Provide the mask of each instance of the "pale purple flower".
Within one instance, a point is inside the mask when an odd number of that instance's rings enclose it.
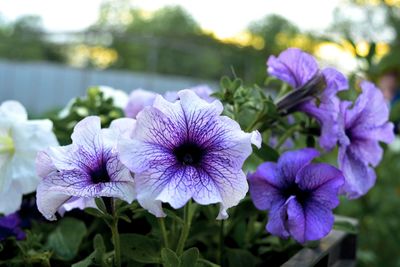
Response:
[[[195,86],[188,89],[191,90],[197,94],[200,98],[208,102],[209,103],[210,103],[217,99],[216,98],[210,95],[214,92],[212,88],[211,88],[207,85],[199,85]],[[178,92],[179,91],[169,91],[164,94],[164,98],[169,101],[172,102],[174,102],[179,99]]]
[[[192,198],[201,205],[220,203],[220,212],[218,218],[228,218],[226,210],[235,205],[245,196],[248,189],[246,178],[242,170],[243,161],[252,153],[251,143],[261,146],[261,137],[258,132],[250,133],[244,133],[236,122],[225,116],[220,116],[223,109],[222,103],[218,101],[208,103],[200,98],[192,90],[183,90],[178,92],[179,100],[173,104],[158,95],[152,107],[146,107],[137,117],[137,123],[132,135],[133,139],[121,140],[118,147],[121,160],[135,175],[135,182],[137,186],[137,199],[142,206],[158,217],[165,216],[161,206],[162,202],[168,203],[174,208],[179,208],[183,206]]]
[[[37,203],[39,211],[49,220],[54,220],[56,212],[67,202],[67,206],[63,209],[71,208],[71,201],[82,197],[85,202],[88,198],[107,197],[112,197],[121,199],[130,202],[135,198],[135,194],[133,178],[128,169],[123,166],[119,160],[116,150],[117,140],[134,129],[135,121],[127,118],[115,120],[109,129],[101,129],[100,118],[96,116],[92,116],[84,119],[75,126],[72,136],[72,144],[67,146],[51,147],[45,151],[40,152],[37,157],[36,165],[38,174],[42,179],[37,189]],[[78,201],[75,206],[82,207],[80,202]]]
[[[348,83],[346,78],[343,74],[332,68],[327,68],[320,70],[316,61],[313,56],[296,48],[289,48],[281,53],[278,57],[270,56],[267,62],[269,74],[276,77],[281,80],[286,82],[296,90],[300,89],[316,79],[323,78],[326,85],[325,89],[316,96],[319,100],[318,105],[315,98],[304,98],[307,100],[299,105],[297,109],[304,112],[317,119],[321,126],[320,146],[329,151],[337,144],[334,140],[337,134],[338,130],[337,120],[340,107],[340,101],[336,94],[337,92],[348,88]]]
[[[128,102],[124,110],[125,116],[131,118],[136,118],[137,114],[146,107],[152,105],[155,99],[157,94],[153,92],[144,90],[142,89],[138,89],[134,90],[130,93]]]
[[[332,211],[339,203],[338,192],[344,181],[342,173],[336,168],[330,165],[322,163],[311,163],[312,160],[319,155],[318,150],[307,148],[301,150],[286,152],[282,154],[277,163],[271,162],[266,162],[262,164],[257,168],[256,172],[248,176],[250,187],[250,191],[251,197],[256,207],[261,210],[269,210],[269,219],[266,227],[267,231],[274,235],[284,238],[291,236],[300,243],[320,239],[325,236],[331,231],[334,221],[334,217]]]
[[[383,151],[379,144],[379,140],[388,144],[394,140],[394,123],[388,122],[389,114],[389,109],[385,102],[382,92],[370,82],[365,81],[360,84],[362,92],[351,109],[352,103],[347,101],[341,102],[341,110],[339,118],[340,131],[339,140],[339,156],[338,161],[340,169],[342,170],[346,179],[342,191],[350,198],[356,198],[363,195],[375,184],[376,176],[374,170],[369,166],[376,167],[382,159]]]

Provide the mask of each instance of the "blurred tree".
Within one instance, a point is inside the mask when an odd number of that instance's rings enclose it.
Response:
[[[43,29],[40,17],[34,16],[25,16],[16,20],[15,22],[7,24],[0,21],[0,57],[9,59],[22,60],[44,60],[61,62],[65,60],[60,50],[60,45],[53,44],[46,40],[46,35]]]

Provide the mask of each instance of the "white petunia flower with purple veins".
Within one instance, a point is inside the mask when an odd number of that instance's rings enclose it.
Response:
[[[43,178],[37,189],[37,205],[40,212],[49,220],[56,219],[55,214],[58,210],[62,213],[75,207],[82,208],[93,205],[93,198],[104,197],[112,197],[121,199],[131,203],[135,198],[134,180],[129,170],[119,160],[116,149],[118,139],[123,136],[128,137],[136,125],[134,120],[126,118],[115,120],[108,129],[101,129],[100,118],[96,116],[90,116],[79,122],[75,127],[72,136],[72,144],[67,146],[51,147],[44,151],[38,153],[36,164],[38,175]]]
[[[348,101],[341,102],[341,109],[339,118],[340,132],[338,139],[339,145],[339,154],[338,161],[340,169],[342,170],[346,179],[342,190],[350,199],[357,198],[367,193],[370,188],[375,184],[376,175],[372,167],[376,167],[382,159],[383,153],[383,149],[380,147],[379,142],[390,143],[395,139],[393,123],[389,122],[389,110],[382,93],[374,84],[364,81],[360,84],[362,91],[354,104]]]
[[[7,215],[19,210],[22,200],[22,196],[35,191],[40,179],[36,173],[34,163],[37,152],[51,145],[58,145],[57,139],[52,131],[53,123],[49,120],[28,120],[28,116],[24,107],[18,101],[5,101],[0,106],[0,213]]]
[[[155,99],[153,107],[148,107],[138,114],[136,127],[132,134],[133,139],[122,139],[118,146],[119,155],[121,160],[135,175],[135,181],[137,188],[137,199],[142,206],[158,217],[165,216],[161,206],[162,202],[168,203],[174,208],[181,208],[192,198],[199,204],[204,205],[220,203],[219,219],[228,218],[227,209],[238,204],[248,191],[248,186],[245,175],[242,170],[242,166],[245,160],[252,152],[252,143],[259,147],[261,143],[261,137],[258,132],[246,133],[241,130],[239,124],[225,116],[221,116],[223,108],[221,101],[208,103],[190,90],[183,90],[177,93],[180,100],[172,103],[159,96]]]

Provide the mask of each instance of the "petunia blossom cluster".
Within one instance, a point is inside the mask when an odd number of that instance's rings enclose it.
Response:
[[[0,107],[0,213],[7,215],[0,218],[1,238],[13,235],[20,239],[25,238],[17,214],[23,195],[35,191],[38,210],[48,220],[56,220],[73,209],[93,208],[87,211],[105,216],[107,224],[111,227],[116,261],[119,253],[117,226],[121,209],[116,212],[117,199],[129,208],[140,206],[146,211],[159,218],[165,217],[172,210],[191,206],[191,201],[203,206],[217,205],[213,216],[220,220],[228,219],[233,207],[238,206],[248,193],[259,214],[268,211],[267,232],[285,239],[291,237],[301,244],[323,238],[332,230],[335,219],[333,211],[339,204],[340,194],[352,199],[362,197],[374,186],[376,179],[375,168],[382,160],[383,150],[379,142],[389,143],[394,139],[393,124],[388,120],[389,112],[379,88],[366,80],[359,84],[361,92],[354,101],[342,100],[338,93],[351,89],[345,75],[333,68],[320,69],[316,60],[311,55],[296,48],[289,48],[276,57],[272,55],[267,62],[267,72],[292,88],[291,92],[274,101],[265,89],[242,86],[240,82],[224,82],[219,93],[204,85],[178,91],[167,92],[162,95],[141,89],[133,90],[130,95],[107,87],[100,90],[114,102],[113,105],[123,110],[126,117],[106,121],[101,113],[85,117],[74,126],[70,144],[60,147],[52,131],[52,124],[49,120],[29,121],[25,110],[18,102],[5,102]],[[176,252],[181,255],[188,234],[191,220],[184,209],[182,232]],[[323,162],[321,155],[329,153],[337,158],[337,164],[332,165]],[[160,218],[160,231],[166,239],[169,235],[165,230],[164,220]],[[70,108],[66,107],[58,117],[66,118]],[[317,145],[308,139],[318,137]],[[227,101],[221,94],[230,96]],[[102,200],[106,207],[100,206]]]

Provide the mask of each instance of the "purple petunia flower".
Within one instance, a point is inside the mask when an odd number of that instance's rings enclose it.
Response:
[[[25,233],[21,228],[21,219],[18,213],[13,213],[6,216],[0,218],[0,241],[6,239],[6,238],[11,236],[15,236],[17,240],[21,240],[25,238]]]
[[[389,114],[389,109],[385,102],[382,92],[371,83],[365,81],[360,84],[362,92],[356,101],[353,107],[351,108],[352,103],[347,101],[341,102],[341,110],[339,118],[340,131],[339,140],[339,156],[338,161],[340,169],[343,171],[346,180],[342,191],[350,198],[356,198],[363,195],[374,185],[376,178],[375,172],[369,165],[376,167],[382,158],[383,151],[379,144],[379,140],[388,144],[394,140],[394,123],[388,122]]]
[[[160,203],[165,201],[175,208],[181,208],[191,197],[198,203],[204,205],[215,203],[221,203],[218,219],[229,217],[226,211],[229,207],[235,206],[245,196],[248,189],[246,178],[241,168],[245,160],[252,152],[251,144],[261,145],[261,137],[258,132],[250,133],[244,133],[236,122],[225,116],[220,116],[223,109],[222,103],[218,101],[207,103],[190,90],[183,90],[178,92],[179,100],[173,104],[158,95],[152,107],[147,107],[138,115],[136,127],[132,134],[133,139],[121,140],[118,147],[121,160],[135,175],[135,180],[137,187],[137,199],[142,206],[158,217],[165,216]]]
[[[67,208],[71,208],[69,201],[79,198],[114,197],[130,202],[135,198],[134,182],[129,170],[122,165],[118,158],[116,151],[116,144],[118,139],[122,136],[128,135],[134,127],[136,121],[127,118],[116,120],[113,122],[109,129],[101,129],[99,117],[93,116],[84,119],[75,126],[72,136],[73,141],[71,145],[58,147],[51,147],[45,151],[40,152],[37,157],[37,169],[38,175],[43,178],[37,189],[37,203],[39,211],[49,220],[55,220],[54,215],[60,208],[63,204],[68,203]],[[80,205],[78,200],[77,207]]]
[[[337,92],[348,88],[348,84],[347,80],[343,74],[332,68],[326,68],[320,71],[317,63],[313,56],[296,48],[289,48],[281,53],[278,57],[270,56],[267,62],[268,69],[268,73],[287,83],[297,90],[319,78],[323,78],[326,85],[325,89],[317,96],[319,100],[319,105],[315,98],[307,100],[299,105],[297,109],[304,112],[317,119],[321,126],[320,146],[329,151],[337,144],[334,140],[339,130],[337,123],[338,115],[340,107],[340,101],[336,94]]]
[[[257,168],[256,172],[248,176],[250,187],[250,191],[251,197],[256,207],[261,210],[269,210],[269,220],[266,227],[267,231],[275,235],[285,238],[291,236],[300,243],[320,239],[328,234],[333,227],[334,219],[332,211],[339,203],[338,192],[344,182],[344,178],[341,172],[336,168],[330,165],[322,163],[311,163],[312,160],[320,154],[317,150],[308,148],[300,150],[287,152],[282,154],[277,163],[270,162],[266,162],[262,164]]]

